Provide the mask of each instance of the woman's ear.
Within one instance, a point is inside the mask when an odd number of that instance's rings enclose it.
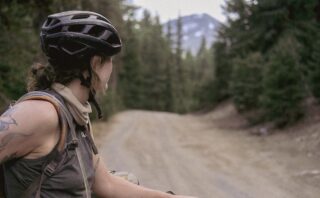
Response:
[[[91,68],[94,70],[92,71],[97,71],[98,68],[101,67],[101,57],[99,56],[95,55],[91,58],[90,62]]]

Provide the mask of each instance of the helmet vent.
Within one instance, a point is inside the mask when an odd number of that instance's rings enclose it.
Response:
[[[53,26],[60,22],[60,20],[56,19],[54,19],[50,24],[50,26]]]
[[[62,26],[59,26],[48,30],[49,35],[50,34],[52,34],[56,33],[61,32],[62,28]]]
[[[118,37],[114,35],[112,35],[105,41],[108,43],[112,45],[117,45],[121,43]]]
[[[81,31],[85,28],[84,27],[83,25],[71,25],[70,27],[69,25],[68,31],[75,32],[83,32]]]
[[[51,23],[52,19],[53,18],[48,18],[45,24],[45,26],[47,26]]]
[[[88,14],[79,14],[77,15],[76,15],[71,18],[72,20],[77,19],[82,19],[89,18],[90,15]]]
[[[97,19],[104,21],[108,23],[109,23],[111,22],[102,17],[98,16]]]
[[[95,37],[99,37],[104,33],[105,29],[103,27],[99,26],[96,26],[92,27],[88,33],[90,35]]]
[[[68,52],[72,53],[80,50],[84,48],[85,46],[82,44],[74,42],[66,42],[63,46],[62,48],[66,50]]]

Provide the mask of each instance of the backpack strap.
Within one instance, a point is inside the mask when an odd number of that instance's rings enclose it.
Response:
[[[41,175],[33,181],[25,192],[22,196],[24,198],[40,198],[41,186],[44,181],[53,174],[61,162],[63,151],[66,149],[74,149],[76,152],[82,174],[83,181],[85,185],[87,197],[90,197],[90,191],[87,179],[86,178],[81,154],[78,148],[78,141],[75,130],[75,125],[73,121],[73,117],[72,116],[64,104],[58,99],[53,95],[47,92],[43,91],[32,91],[22,96],[15,104],[28,100],[42,100],[50,102],[55,108],[58,114],[60,127],[61,128],[59,140],[57,144],[54,149],[56,151],[52,158],[51,158],[46,162],[44,164]],[[69,130],[72,140],[68,145],[65,145],[67,134]]]
[[[33,197],[40,198],[41,186],[44,181],[53,174],[56,169],[59,165],[62,160],[62,154],[65,148],[72,149],[76,149],[78,144],[78,140],[76,136],[72,116],[69,114],[67,109],[64,104],[60,101],[53,95],[46,92],[40,91],[34,91],[26,94],[21,97],[16,103],[28,100],[42,100],[50,102],[55,108],[58,114],[60,126],[61,130],[59,140],[55,148],[57,150],[54,154],[43,166],[41,175],[33,181],[25,192],[22,197],[28,198]],[[72,140],[68,145],[65,146],[68,129],[70,129]]]
[[[66,110],[63,104],[54,96],[46,92],[38,91],[32,91],[22,96],[15,104],[19,103],[23,101],[30,100],[43,100],[49,102],[53,105],[56,110],[58,114],[60,127],[61,128],[60,135],[58,143],[56,147],[59,152],[63,151],[65,147],[66,135],[69,127],[67,125],[71,123],[67,121],[66,115],[67,116]]]

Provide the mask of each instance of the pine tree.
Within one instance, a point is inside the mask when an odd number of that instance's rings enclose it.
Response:
[[[320,54],[320,47],[319,49],[320,43],[320,35],[318,32],[315,37],[315,41],[313,45],[313,49],[310,54],[311,54],[311,56],[308,63],[308,70],[309,82],[311,90],[314,96],[320,101],[320,58],[319,60]]]
[[[173,99],[174,92],[173,88],[174,78],[173,74],[174,62],[174,56],[172,50],[172,42],[173,44],[172,35],[172,28],[170,23],[168,23],[166,39],[166,44],[168,48],[169,49],[165,50],[166,54],[165,69],[165,75],[166,77],[165,82],[166,88],[164,94],[166,96],[165,101],[166,107],[164,108],[168,111],[173,111],[174,109],[174,97]]]
[[[299,61],[300,57],[299,52],[299,44],[295,38],[292,35],[288,34],[279,41],[279,42],[269,53],[269,62],[263,77],[263,91],[261,97],[261,104],[266,113],[266,119],[275,120],[279,127],[294,123],[297,120],[303,115],[303,111],[301,107],[301,102],[305,95],[303,83],[299,69]]]
[[[314,24],[317,19],[313,11],[317,4],[316,0],[307,1],[299,0],[286,0],[282,1],[272,0],[258,0],[252,1],[238,0],[226,1],[225,11],[229,14],[228,24],[220,29],[217,43],[215,45],[215,78],[213,84],[214,98],[224,98],[228,97],[230,93],[235,103],[239,110],[248,110],[254,108],[265,110],[267,119],[271,120],[276,119],[279,125],[284,125],[293,122],[302,115],[302,111],[299,105],[301,101],[306,95],[306,90],[308,87],[309,79],[317,79],[310,77],[317,73],[313,64],[308,62],[314,62],[311,56],[315,56],[310,52],[318,53],[312,48],[315,36],[318,28]],[[295,83],[290,83],[293,78],[300,79]],[[291,99],[285,97],[291,93],[294,95]],[[285,99],[293,108],[286,106]],[[261,62],[260,69],[254,66]],[[260,82],[261,75],[263,78],[262,84],[253,82]],[[231,80],[228,73],[232,73]],[[287,87],[284,86],[285,83],[289,83]]]
[[[195,64],[196,62],[196,69],[195,67],[196,78],[194,78],[195,86],[194,84],[195,93],[195,97],[197,100],[198,106],[197,104],[198,107],[200,103],[203,107],[211,106],[212,100],[211,93],[212,95],[214,72],[213,53],[212,49],[207,49],[207,45],[205,37],[203,37],[202,40],[199,50],[197,54]]]
[[[219,38],[222,40],[217,41],[213,46],[215,54],[214,57],[214,76],[211,88],[210,96],[208,97],[212,98],[212,104],[216,104],[230,97],[230,85],[232,69],[232,65],[231,58],[229,52],[228,45],[226,40]]]
[[[142,65],[137,49],[139,48],[139,44],[137,34],[134,27],[136,25],[136,21],[134,20],[132,15],[126,22],[126,27],[125,25],[126,32],[126,36],[123,42],[127,43],[123,48],[124,54],[122,58],[123,62],[122,66],[119,69],[119,81],[117,89],[119,93],[121,93],[123,103],[126,108],[131,108],[136,109],[143,108],[142,94],[141,92],[142,80],[143,76],[142,71]]]
[[[202,69],[197,65],[196,60],[196,58],[192,55],[191,51],[187,51],[184,59],[183,60],[183,65],[185,73],[185,82],[184,87],[185,92],[184,97],[185,111],[190,112],[196,110],[198,106],[198,102],[197,89],[199,89],[199,84],[198,86],[199,79],[197,74],[197,70]]]
[[[174,84],[174,108],[175,112],[177,112],[181,113],[185,112],[184,96],[185,94],[185,72],[183,67],[182,56],[183,51],[182,49],[182,45],[183,31],[182,26],[183,26],[182,22],[182,18],[183,17],[179,16],[177,22],[176,42],[175,57],[175,62],[174,77],[175,75],[173,86]]]
[[[232,98],[236,106],[239,111],[244,111],[254,109],[259,107],[259,99],[261,92],[262,86],[261,82],[262,74],[262,70],[264,63],[263,58],[261,54],[257,52],[257,53],[248,54],[245,58],[238,58],[233,61],[234,66],[232,74],[232,79],[230,87]]]

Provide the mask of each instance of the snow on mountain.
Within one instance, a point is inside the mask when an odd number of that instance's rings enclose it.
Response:
[[[207,47],[210,47],[216,38],[218,28],[222,25],[220,22],[211,16],[207,14],[192,14],[194,15],[182,16],[182,23],[183,37],[182,41],[183,43],[183,48],[185,51],[189,50],[195,55],[198,51],[200,47],[201,43],[203,37],[205,37],[207,43]],[[169,24],[171,27],[172,35],[176,35],[177,29],[177,19],[166,22],[163,26],[163,30],[165,34],[167,34]],[[176,40],[177,38],[173,36],[173,40],[177,41]]]

